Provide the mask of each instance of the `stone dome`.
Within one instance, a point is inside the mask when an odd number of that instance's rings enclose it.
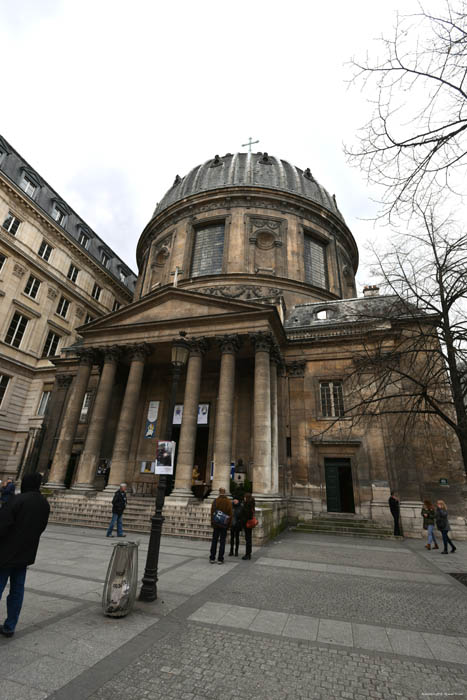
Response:
[[[337,206],[335,197],[330,195],[314,178],[309,168],[303,171],[284,160],[278,159],[265,153],[238,153],[236,154],[227,154],[221,157],[217,156],[194,168],[182,179],[177,175],[172,186],[158,204],[153,216],[157,215],[173,204],[198,193],[238,186],[245,187],[259,187],[279,191],[289,192],[312,201],[322,206],[343,221],[344,220]]]

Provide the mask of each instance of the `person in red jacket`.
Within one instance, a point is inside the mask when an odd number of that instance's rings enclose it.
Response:
[[[13,497],[0,511],[0,600],[9,579],[10,583],[9,594],[7,598],[7,616],[3,624],[0,628],[0,634],[6,637],[12,637],[18,621],[22,606],[24,595],[24,589],[27,567],[34,564],[41,535],[48,523],[50,508],[46,498],[40,493],[40,487],[43,476],[39,473],[25,475],[21,484],[21,494]]]

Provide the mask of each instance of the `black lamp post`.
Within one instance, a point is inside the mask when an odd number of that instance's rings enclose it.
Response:
[[[166,474],[160,474],[156,496],[155,513],[151,520],[151,530],[146,562],[139,598],[142,601],[151,602],[157,599],[158,564],[162,529],[164,518],[162,514],[165,498],[167,479]],[[183,368],[187,361],[190,350],[190,345],[184,338],[185,332],[180,332],[181,337],[173,342],[171,352],[172,374],[172,383],[167,410],[166,425],[161,439],[171,441],[173,416],[176,397],[177,387]]]

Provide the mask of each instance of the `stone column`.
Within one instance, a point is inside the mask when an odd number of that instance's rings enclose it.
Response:
[[[86,351],[81,354],[80,363],[77,374],[72,385],[70,396],[63,421],[55,453],[48,480],[47,487],[59,489],[65,488],[64,483],[69,461],[72,451],[73,444],[84,398],[88,385],[89,379],[94,361],[94,355],[92,351]]]
[[[267,334],[257,334],[252,337],[255,348],[254,404],[254,414],[253,485],[254,494],[259,497],[263,495],[270,495],[272,491],[271,464],[271,408],[270,363],[271,337]]]
[[[270,370],[271,390],[271,490],[274,495],[279,494],[279,459],[278,455],[279,451],[278,436],[278,364],[280,361],[280,356],[273,352],[271,355]]]
[[[191,348],[187,369],[182,421],[177,461],[175,488],[171,495],[173,497],[192,497],[191,486],[196,440],[198,409],[202,367],[202,360],[206,347],[203,341],[190,340]]]
[[[230,467],[232,455],[232,439],[235,372],[235,363],[236,355],[239,345],[239,341],[237,335],[225,336],[219,340],[221,352],[221,362],[216,417],[214,444],[214,472],[211,497],[217,497],[219,488],[224,487],[229,494],[230,486]]]
[[[42,424],[45,433],[38,457],[37,470],[44,474],[50,465],[50,461],[53,460],[55,443],[58,438],[60,424],[66,403],[67,395],[73,379],[73,375],[69,374],[56,374],[54,385],[52,392]]]
[[[148,347],[144,344],[130,348],[131,358],[131,363],[124,396],[120,412],[119,420],[113,449],[111,469],[106,490],[113,492],[127,477],[127,467],[138,402],[140,393],[146,357],[148,353]]]
[[[76,482],[72,489],[83,490],[92,490],[94,482],[107,416],[120,352],[117,346],[104,349],[104,364],[91,417],[84,447],[79,463]]]

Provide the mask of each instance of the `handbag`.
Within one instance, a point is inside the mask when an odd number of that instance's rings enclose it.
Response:
[[[226,527],[229,521],[230,516],[224,513],[224,512],[220,510],[215,510],[213,516],[213,521],[215,525],[222,527]]]
[[[255,528],[258,524],[258,520],[253,516],[253,517],[246,521],[246,528],[251,529]]]

